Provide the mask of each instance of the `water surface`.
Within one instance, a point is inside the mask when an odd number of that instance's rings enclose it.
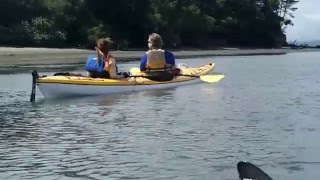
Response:
[[[0,179],[209,179],[238,179],[236,163],[242,159],[257,165],[275,179],[318,179],[320,164],[320,145],[317,141],[320,137],[320,79],[320,53],[312,52],[309,53],[291,53],[286,55],[268,56],[250,56],[184,59],[177,59],[178,63],[186,63],[191,66],[212,62],[216,63],[216,72],[226,74],[225,78],[217,84],[202,83],[165,90],[138,92],[106,96],[86,97],[45,101],[38,90],[35,104],[30,102],[31,74],[0,74]],[[118,66],[122,70],[136,66],[138,62],[131,62]],[[74,72],[85,73],[80,68]]]

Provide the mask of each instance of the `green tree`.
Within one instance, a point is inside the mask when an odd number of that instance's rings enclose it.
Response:
[[[109,0],[96,0],[94,1],[90,0],[86,0],[85,3],[86,5],[96,18],[104,24],[107,29],[104,29],[109,32],[106,34],[111,34],[111,38],[115,41],[115,43],[127,42],[130,44],[138,46],[145,46],[145,35],[153,28],[150,28],[150,0],[119,0],[115,1]]]
[[[115,1],[111,0],[0,0],[0,45],[7,45],[67,47],[91,47],[96,39],[102,36],[110,36],[118,49],[124,49],[128,47],[146,47],[147,35],[152,32],[158,32],[163,37],[166,47],[181,47],[185,46],[206,48],[217,45],[244,46],[277,47],[285,42],[285,28],[289,25],[293,25],[292,21],[298,0],[119,0]]]

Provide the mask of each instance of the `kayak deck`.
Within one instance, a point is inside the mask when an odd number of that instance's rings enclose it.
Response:
[[[183,76],[183,75],[187,75],[196,76],[205,75],[209,73],[213,70],[214,66],[213,62],[212,64],[208,64],[200,67],[185,68],[181,68],[181,70],[180,74],[183,74],[181,75],[175,76],[173,80],[169,81],[157,81],[149,80],[148,78],[144,77],[132,77],[121,79],[115,79],[97,78],[93,78],[85,76],[61,76],[63,75],[55,76],[46,76],[38,78],[36,82],[39,84],[44,83],[67,84],[89,85],[104,86],[111,86],[128,85],[126,86],[135,85],[145,85],[162,84],[173,83],[197,79],[198,77]],[[133,75],[138,76],[143,76],[143,73],[135,71]]]

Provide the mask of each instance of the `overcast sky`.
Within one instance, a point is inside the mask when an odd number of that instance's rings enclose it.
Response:
[[[320,0],[299,0],[301,1],[296,4],[297,9],[294,13],[295,18],[293,20],[294,26],[290,26],[286,28],[287,40],[288,42],[296,40],[299,42],[303,41],[320,40]]]

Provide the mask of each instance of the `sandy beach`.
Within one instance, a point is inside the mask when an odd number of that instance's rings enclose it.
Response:
[[[79,64],[83,63],[88,55],[95,53],[96,52],[92,50],[74,49],[64,49],[42,48],[22,48],[0,47],[0,66],[3,70],[3,68],[24,66],[34,66],[57,65],[66,65]],[[203,56],[228,56],[251,55],[279,55],[292,52],[319,51],[318,49],[303,49],[299,50],[287,49],[246,49],[228,48],[218,50],[181,50],[173,51],[177,59],[178,58],[187,58]],[[116,58],[120,62],[128,61],[137,60],[146,52],[143,51],[110,51]]]

